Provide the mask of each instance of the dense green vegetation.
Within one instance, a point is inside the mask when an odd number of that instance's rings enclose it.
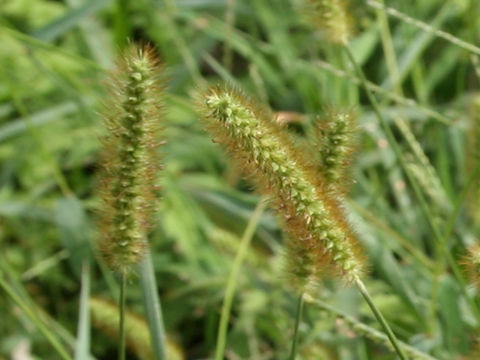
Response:
[[[368,272],[364,280],[372,297],[396,335],[410,359],[478,359],[478,332],[480,327],[479,262],[477,233],[480,229],[480,90],[480,3],[476,0],[385,0],[388,9],[376,0],[350,0],[349,10],[354,32],[348,45],[368,80],[367,87],[377,100],[381,114],[377,114],[345,50],[327,40],[330,35],[302,11],[301,0],[84,0],[2,0],[0,10],[0,359],[116,358],[118,345],[117,314],[119,280],[98,255],[99,161],[104,126],[99,112],[106,97],[105,78],[128,41],[151,45],[164,65],[168,80],[164,96],[165,117],[161,132],[168,142],[162,147],[161,197],[156,204],[156,222],[149,239],[168,340],[169,359],[214,359],[226,286],[234,263],[238,265],[231,314],[228,320],[225,359],[287,359],[291,350],[298,296],[285,276],[284,241],[286,236],[273,209],[257,206],[261,197],[224,150],[205,131],[197,106],[206,85],[227,82],[272,108],[279,122],[309,160],[324,150],[311,145],[315,126],[333,109],[350,111],[357,119],[360,128],[345,207],[366,256]],[[328,276],[306,299],[298,330],[297,359],[396,359],[396,355],[358,289]],[[127,287],[127,359],[152,359],[139,275],[129,277]],[[379,115],[388,123],[392,139],[379,120]],[[255,231],[248,249],[248,236]]]

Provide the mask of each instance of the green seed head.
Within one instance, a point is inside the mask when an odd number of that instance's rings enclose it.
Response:
[[[467,254],[464,258],[462,262],[467,272],[471,282],[473,284],[478,288],[480,288],[480,244],[476,244],[469,247]]]
[[[345,193],[349,188],[351,184],[348,174],[353,155],[355,151],[357,142],[357,127],[354,116],[350,112],[330,111],[324,120],[318,123],[316,138],[316,148],[318,148],[320,153],[320,170],[329,185],[340,193]]]
[[[300,288],[304,287],[312,277],[321,276],[333,270],[345,279],[352,280],[363,273],[363,262],[354,238],[345,220],[339,205],[329,194],[328,187],[317,176],[317,172],[308,165],[274,122],[269,111],[256,105],[245,96],[234,90],[213,88],[205,96],[202,111],[205,115],[205,122],[216,140],[228,148],[242,169],[258,183],[261,192],[269,194],[274,201],[279,212],[283,216],[285,227],[290,237],[286,247],[288,272],[296,278]]]
[[[101,175],[103,206],[101,213],[101,232],[100,249],[108,265],[115,271],[126,272],[141,259],[146,250],[146,236],[149,229],[155,202],[156,175],[159,166],[158,149],[159,144],[158,130],[161,119],[161,111],[157,104],[161,99],[161,81],[158,71],[158,63],[152,55],[152,49],[132,47],[124,55],[110,84],[111,93],[104,110],[105,124],[110,133],[104,138],[103,169]]]
[[[345,0],[306,0],[306,5],[305,12],[310,23],[315,27],[326,32],[327,38],[331,43],[338,44],[346,44],[348,41],[352,31],[351,20],[347,8]]]

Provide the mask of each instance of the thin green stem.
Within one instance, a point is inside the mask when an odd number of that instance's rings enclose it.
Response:
[[[158,294],[157,286],[151,257],[149,252],[142,260],[139,265],[140,275],[140,279],[142,290],[145,309],[148,323],[150,330],[151,341],[155,360],[167,360],[166,343],[166,338],[164,326],[163,317],[160,300]]]
[[[401,77],[399,73],[398,65],[388,22],[388,17],[383,0],[380,0],[381,6],[377,8],[377,19],[380,24],[382,43],[386,59],[387,66],[393,86],[394,92],[399,96],[403,96],[401,81]],[[442,190],[440,182],[434,169],[414,135],[408,123],[401,116],[395,116],[394,119],[398,129],[399,129],[418,162],[425,171],[425,176],[429,177],[431,183],[436,189],[437,192]],[[435,242],[435,257],[437,260],[435,264],[433,282],[431,296],[430,317],[428,324],[431,333],[435,333],[437,311],[439,282],[441,273],[445,267],[445,258],[438,242]],[[446,199],[443,195],[441,199]]]
[[[456,200],[453,210],[447,222],[445,229],[445,234],[442,241],[443,244],[447,245],[448,241],[452,235],[455,225],[455,223],[459,214],[463,204],[471,188],[475,183],[480,175],[480,163],[477,164],[472,172],[469,176],[463,189]]]
[[[406,255],[411,255],[427,269],[431,272],[435,269],[435,263],[431,259],[426,256],[418,249],[407,239],[398,233],[392,228],[387,224],[385,223],[374,214],[358,203],[354,201],[349,200],[348,203],[353,208],[364,218],[374,225],[380,230],[387,234],[397,241],[404,249]]]
[[[127,45],[129,36],[131,35],[131,30],[129,22],[129,11],[128,7],[129,1],[127,0],[117,0],[117,5],[115,17],[114,32],[115,40],[118,47],[122,49]]]
[[[294,334],[293,334],[291,350],[289,360],[295,360],[297,351],[298,337],[298,333],[299,325],[301,321],[303,310],[304,298],[303,293],[300,295],[298,299],[296,313],[295,321]]]
[[[377,343],[383,344],[389,348],[390,348],[391,344],[388,337],[383,333],[355,319],[355,318],[340,310],[331,306],[320,300],[307,297],[306,302],[318,307],[323,310],[334,315],[335,316],[346,321],[351,327],[355,331],[359,334],[363,335]],[[415,359],[420,360],[436,360],[435,358],[405,343],[398,341],[398,343],[405,353]]]
[[[480,55],[480,48],[459,38],[454,36],[451,34],[444,31],[438,29],[428,24],[417,19],[411,17],[393,8],[385,7],[386,11],[389,15],[398,19],[406,23],[410,24],[445,40],[465,50],[469,51],[473,54]],[[383,4],[373,0],[368,0],[367,4],[375,8],[381,8],[384,6]]]
[[[348,57],[356,72],[371,104],[373,109],[383,128],[390,144],[400,164],[404,170],[408,179],[411,184],[414,191],[419,200],[421,206],[434,233],[436,238],[440,238],[439,231],[435,223],[434,218],[429,209],[417,183],[409,170],[400,148],[389,125],[383,116],[377,101],[366,85],[366,79],[362,70],[355,59],[355,58],[347,44],[344,48]]]
[[[48,327],[28,306],[22,299],[6,281],[3,277],[3,274],[0,273],[0,286],[15,303],[32,321],[36,325],[39,330],[45,337],[49,341],[52,346],[58,353],[63,360],[72,360],[72,358],[64,347],[53,334]]]
[[[90,321],[89,300],[90,296],[90,263],[88,259],[84,259],[82,265],[80,298],[79,317],[74,357],[75,360],[85,360],[89,359],[90,349],[90,336],[91,332]]]
[[[32,310],[30,310],[37,319],[46,325],[48,331],[63,344],[68,345],[69,348],[74,348],[76,340],[74,336],[51,316],[50,314],[36,304],[17,277],[18,274],[14,271],[10,265],[6,262],[4,258],[1,258],[0,265],[0,278],[8,278],[8,285],[17,296],[17,298],[22,299],[23,305]],[[35,323],[36,319],[30,319]],[[4,250],[0,248],[0,253]],[[26,313],[28,317],[32,315]],[[18,305],[21,309],[23,308],[19,305]]]
[[[232,29],[235,24],[235,14],[236,0],[227,0],[227,7],[226,11],[225,20],[227,28],[227,33],[225,37],[223,57],[223,65],[228,71],[232,72],[232,64],[233,56],[231,44],[232,35],[231,37]]]
[[[367,86],[369,90],[386,98],[398,104],[413,108],[434,119],[443,124],[450,126],[454,126],[454,123],[452,119],[432,109],[422,105],[413,99],[400,96],[392,91],[388,91],[377,85],[367,80]],[[355,84],[360,84],[360,81],[357,75],[350,74],[339,68],[338,68],[330,63],[319,60],[315,62],[319,67],[337,77],[343,78]]]
[[[227,331],[234,295],[236,290],[239,273],[244,260],[248,252],[249,246],[262,215],[267,206],[267,203],[263,197],[257,205],[248,223],[241,240],[240,247],[236,255],[228,280],[226,287],[225,294],[221,315],[217,337],[215,360],[223,360],[226,346]]]
[[[444,235],[440,241],[441,248],[455,276],[458,280],[461,286],[461,288],[466,298],[478,319],[480,319],[480,311],[475,300],[468,296],[466,289],[468,288],[468,284],[452,254],[448,249],[448,241],[452,235],[455,225],[456,220],[460,212],[463,203],[468,193],[480,174],[480,165],[478,163],[469,177],[464,188],[455,202],[453,210],[447,222]]]
[[[206,83],[205,79],[203,78],[196,59],[192,52],[192,48],[186,41],[176,23],[177,6],[175,0],[164,0],[165,5],[164,20],[168,27],[172,41],[183,59],[186,67],[197,85],[205,85]]]
[[[391,129],[382,114],[378,103],[366,84],[367,80],[362,70],[358,64],[351,50],[346,43],[343,47],[356,72],[371,104],[373,109],[383,128],[390,144],[401,166],[404,170],[408,180],[412,187],[430,227],[438,244],[440,244],[441,249],[446,257],[448,263],[458,281],[462,284],[461,289],[466,299],[469,303],[477,318],[480,319],[480,311],[477,305],[469,295],[467,291],[466,283],[456,262],[451,253],[450,253],[438,227],[434,217],[428,206],[426,201],[416,181],[408,167],[405,159]]]
[[[360,292],[368,304],[372,311],[374,315],[377,319],[383,328],[386,334],[399,357],[403,360],[408,359],[401,348],[397,339],[387,322],[380,311],[375,304],[363,282],[357,277],[355,280],[357,286]]]
[[[119,305],[119,333],[120,339],[119,337],[118,358],[120,360],[126,360],[126,342],[125,319],[125,314],[126,306],[125,308],[126,296],[126,275],[123,271],[121,274],[121,280]]]
[[[394,48],[388,21],[388,18],[384,7],[380,7],[377,11],[377,19],[380,25],[380,33],[382,41],[382,45],[384,50],[387,67],[390,75],[393,86],[394,92],[395,93],[400,96],[403,96],[403,93],[400,81],[399,82],[400,77],[398,69],[398,64]],[[382,5],[384,5],[382,0],[381,1]]]

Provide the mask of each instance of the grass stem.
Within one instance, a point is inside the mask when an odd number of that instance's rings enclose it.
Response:
[[[2,273],[0,271],[0,286],[14,302],[32,321],[36,325],[38,329],[50,343],[52,346],[63,360],[72,360],[72,358],[64,347],[50,330],[50,328],[37,316],[14,290],[5,280]]]
[[[296,312],[295,323],[294,332],[292,340],[291,352],[290,353],[289,360],[295,360],[297,351],[298,337],[298,333],[299,325],[301,321],[303,310],[304,298],[303,293],[300,295],[298,299]]]
[[[360,292],[366,301],[375,316],[383,328],[386,334],[399,357],[403,360],[407,360],[408,359],[402,350],[396,337],[385,319],[380,311],[375,304],[363,282],[357,277],[355,281],[358,288]]]
[[[80,297],[79,318],[77,332],[77,337],[75,347],[74,360],[88,360],[90,352],[90,339],[91,333],[89,304],[90,294],[90,261],[86,258],[82,264]]]
[[[237,285],[240,270],[248,251],[249,246],[262,215],[267,206],[267,203],[263,197],[257,205],[248,223],[245,231],[243,234],[240,245],[237,253],[227,282],[220,320],[216,346],[216,360],[223,360],[226,346],[227,330],[230,317],[233,300]]]
[[[125,322],[125,318],[126,286],[126,275],[123,271],[121,274],[121,280],[119,305],[119,336],[118,359],[121,360],[126,360],[126,339]]]
[[[223,64],[226,69],[230,72],[232,72],[233,52],[232,54],[231,40],[232,36],[231,33],[233,32],[232,30],[235,24],[235,14],[236,0],[227,0],[227,7],[226,11],[225,20],[227,27],[228,32],[225,38],[224,46],[223,59]]]
[[[150,252],[148,253],[139,264],[140,270],[140,279],[143,295],[143,299],[148,323],[150,330],[151,341],[155,360],[163,360],[167,359],[166,346],[166,338],[164,326],[163,317],[160,300],[158,294],[158,290],[155,277],[152,261]]]
[[[129,22],[129,13],[128,4],[129,4],[128,0],[117,0],[115,17],[114,22],[115,20],[114,27],[114,34],[116,45],[120,48],[118,49],[123,49],[128,44],[128,40],[131,34],[131,30]]]
[[[304,301],[328,313],[332,314],[336,317],[343,320],[359,335],[363,335],[376,343],[384,345],[390,349],[391,345],[389,338],[383,333],[355,319],[355,318],[340,310],[331,306],[320,300],[307,297]],[[417,360],[436,360],[436,358],[417,349],[405,343],[398,341],[398,343],[404,352],[408,356]]]

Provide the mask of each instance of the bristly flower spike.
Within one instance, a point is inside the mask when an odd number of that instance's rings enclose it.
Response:
[[[259,186],[261,192],[270,195],[283,219],[289,237],[287,247],[288,255],[293,256],[288,261],[288,271],[296,281],[300,291],[304,290],[311,277],[333,271],[347,281],[353,281],[363,274],[364,263],[356,241],[337,202],[331,195],[328,188],[318,177],[318,172],[307,163],[273,120],[272,115],[268,110],[256,105],[240,92],[230,89],[211,88],[204,96],[202,109],[207,127],[215,139],[229,150],[245,173],[251,176]]]
[[[347,43],[352,32],[352,21],[347,8],[346,0],[306,0],[305,14],[312,25],[326,33],[328,41],[334,44],[345,44]]]
[[[343,194],[347,192],[352,182],[348,175],[350,165],[352,161],[353,155],[357,147],[357,132],[358,128],[353,113],[346,111],[338,111],[330,110],[325,118],[318,123],[315,144],[320,153],[320,170],[326,181],[330,186],[341,194]]]
[[[101,238],[99,245],[100,250],[110,268],[120,273],[128,273],[134,265],[140,261],[147,248],[146,238],[155,206],[157,174],[159,167],[159,154],[158,149],[161,144],[158,133],[162,118],[162,113],[160,105],[162,97],[162,81],[161,68],[151,49],[147,47],[138,47],[131,45],[124,55],[111,79],[109,88],[110,93],[103,112],[108,135],[103,138],[104,149],[103,153],[101,179],[103,206],[100,213]]]
[[[471,246],[467,249],[468,253],[464,258],[462,262],[469,278],[471,283],[475,285],[480,290],[480,244],[476,244]]]

